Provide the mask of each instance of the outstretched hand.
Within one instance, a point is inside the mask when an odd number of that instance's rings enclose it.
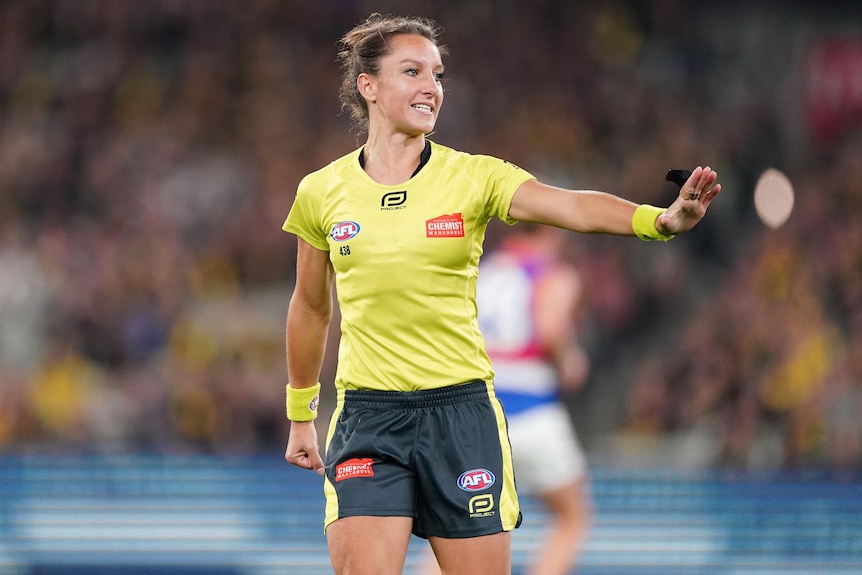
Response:
[[[703,218],[710,203],[721,190],[721,185],[716,183],[718,173],[709,167],[703,167],[697,166],[680,190],[679,196],[657,220],[655,225],[659,231],[667,235],[676,235],[690,230]]]
[[[305,469],[313,470],[320,475],[324,475],[324,465],[319,453],[316,428],[313,421],[306,422],[291,422],[287,447],[285,453],[285,459],[290,463]]]

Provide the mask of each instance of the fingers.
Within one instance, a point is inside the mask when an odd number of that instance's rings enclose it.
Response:
[[[316,447],[307,451],[302,454],[304,461],[304,468],[316,471],[321,476],[324,472],[324,465],[319,453],[319,448]]]
[[[307,449],[293,449],[289,445],[285,452],[285,460],[289,463],[304,469],[313,470],[322,476],[324,472],[324,465],[317,448],[315,447]]]
[[[316,451],[309,457],[309,462],[311,466],[310,469],[314,470],[318,475],[324,475],[325,471],[324,465],[322,460],[317,451]]]
[[[708,166],[704,167],[698,166],[692,173],[685,185],[681,191],[681,195],[684,200],[697,200],[703,197],[705,200],[707,195],[711,193],[714,188],[717,177],[717,173]],[[709,199],[716,194],[712,193]]]
[[[717,184],[706,193],[702,202],[706,208],[712,200],[716,197],[721,190],[721,184]]]
[[[324,471],[324,465],[319,452],[316,430],[313,422],[292,422],[284,457],[287,462],[304,469],[313,470],[322,475]]]
[[[294,454],[286,453],[285,456],[286,461],[301,468],[315,471],[320,475],[324,475],[324,466],[322,460],[317,452],[308,453],[302,452]]]

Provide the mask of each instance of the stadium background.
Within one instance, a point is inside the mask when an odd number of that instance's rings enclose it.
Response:
[[[859,572],[862,535],[862,177],[862,8],[853,2],[807,2],[560,1],[306,2],[291,0],[7,0],[0,4],[0,454],[0,573],[123,572],[326,572],[313,479],[279,463],[288,430],[283,418],[283,320],[291,289],[295,241],[280,229],[300,177],[361,143],[338,110],[335,41],[371,11],[423,14],[445,25],[447,97],[435,138],[451,147],[504,157],[559,185],[605,189],[641,202],[668,204],[675,190],[663,180],[666,169],[708,162],[720,172],[724,190],[704,223],[685,238],[659,246],[615,238],[573,236],[568,256],[584,271],[590,304],[581,328],[595,367],[585,391],[567,398],[594,467],[597,522],[582,572],[672,572]],[[754,215],[752,193],[757,176],[769,166],[783,170],[795,184],[796,206],[787,225],[770,231]],[[497,225],[489,232],[487,250],[506,232]],[[334,366],[330,355],[321,380],[331,382]]]

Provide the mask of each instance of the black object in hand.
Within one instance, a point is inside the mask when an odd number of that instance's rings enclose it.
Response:
[[[666,180],[675,184],[681,189],[692,173],[691,171],[683,169],[671,169],[667,171]]]

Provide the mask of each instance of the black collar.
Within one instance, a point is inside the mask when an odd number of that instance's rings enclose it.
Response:
[[[411,178],[416,176],[419,172],[428,162],[431,156],[431,145],[429,140],[426,140],[424,148],[420,156],[420,162],[415,171],[412,173]],[[364,154],[364,147],[360,150],[358,159],[360,166],[364,169],[365,165]]]

